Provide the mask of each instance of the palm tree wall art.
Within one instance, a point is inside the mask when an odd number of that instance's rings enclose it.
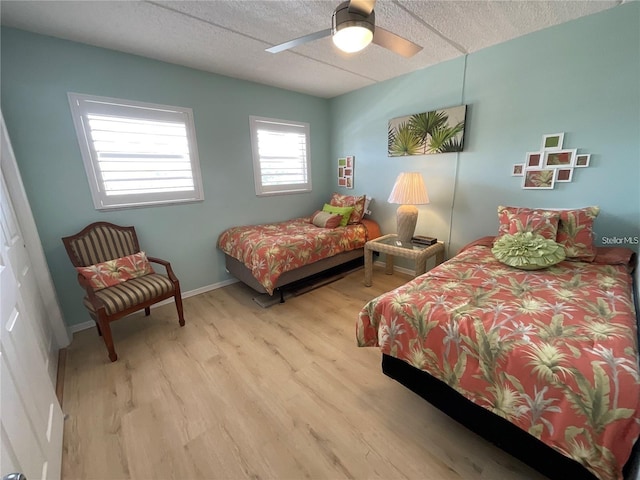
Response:
[[[416,114],[390,119],[388,127],[388,156],[393,157],[400,156],[421,155],[463,151],[463,146],[466,111],[466,105]]]

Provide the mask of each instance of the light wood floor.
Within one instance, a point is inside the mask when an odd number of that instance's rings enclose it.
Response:
[[[409,278],[400,274],[388,276],[376,268],[372,288],[363,287],[363,269],[343,279],[265,310],[252,301],[252,290],[239,283],[185,300],[186,327],[178,327],[173,304],[153,309],[150,317],[137,316],[112,324],[119,361],[110,364],[102,340],[93,328],[76,334],[67,354],[63,410],[68,416],[64,430],[63,479],[303,479],[381,478],[386,479],[542,479],[537,473],[465,429],[402,386],[381,373],[379,349],[355,347],[355,320],[360,309],[368,300],[405,282]]]

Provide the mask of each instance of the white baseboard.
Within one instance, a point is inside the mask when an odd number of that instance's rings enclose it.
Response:
[[[396,271],[409,275],[416,277],[416,271],[414,270],[403,267],[401,267],[394,265],[394,271]],[[383,267],[387,266],[385,265],[387,264],[383,261],[375,261],[374,264],[375,265]]]
[[[239,282],[238,279],[233,278],[202,287],[182,293],[182,297],[183,299],[187,298],[214,290]],[[170,298],[164,301],[157,304],[158,305],[174,302]]]
[[[91,320],[77,324],[72,325],[68,327],[69,330],[72,335],[77,332],[91,328],[95,326],[96,324],[93,320]]]
[[[182,298],[184,299],[214,290],[239,282],[237,279],[229,279],[182,293]],[[94,327],[96,323],[92,320],[72,325],[68,327],[71,334]],[[408,275],[415,276],[415,270],[407,269],[409,268],[399,267],[394,265],[394,270]],[[151,306],[152,309],[161,306],[168,304],[173,303],[174,299],[170,298]],[[381,261],[375,261],[373,265],[384,267],[385,263]]]
[[[214,290],[239,282],[237,279],[230,279],[219,282],[182,293],[181,297],[184,299]],[[92,320],[72,325],[68,327],[69,331],[73,334],[80,331],[94,327],[97,324]],[[169,298],[157,303],[151,307],[152,309],[161,306],[172,303],[174,302],[173,298]]]
[[[182,293],[182,298],[184,299],[214,290],[239,282],[237,279],[229,279]],[[92,320],[72,325],[68,327],[71,334],[94,327],[96,323]],[[409,268],[399,267],[394,265],[394,270],[408,275],[415,276],[415,270],[407,269]],[[152,309],[161,306],[168,304],[173,303],[174,299],[170,298],[151,306]],[[385,263],[381,261],[375,261],[373,265],[384,267]]]

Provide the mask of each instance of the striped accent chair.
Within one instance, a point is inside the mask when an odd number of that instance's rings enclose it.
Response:
[[[180,327],[185,325],[179,281],[175,275],[169,262],[155,257],[147,257],[148,261],[163,266],[167,274],[151,273],[130,279],[109,287],[96,289],[83,274],[78,273],[78,281],[86,293],[83,302],[91,317],[96,323],[99,335],[103,337],[111,362],[116,361],[118,357],[115,351],[111,330],[110,323],[144,308],[147,317],[150,313],[150,306],[165,299],[174,297]],[[138,253],[140,249],[134,226],[124,227],[105,222],[95,222],[74,235],[62,238],[66,250],[74,267],[87,267]]]

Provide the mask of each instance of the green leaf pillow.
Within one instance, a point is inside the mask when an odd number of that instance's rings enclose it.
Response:
[[[346,226],[354,209],[354,206],[348,207],[343,207],[333,206],[325,203],[322,211],[337,214],[341,214],[343,217],[341,222],[339,226]]]
[[[540,235],[529,232],[520,232],[513,234],[508,234],[504,235],[495,242],[492,251],[496,259],[505,264],[517,268],[527,270],[536,270],[546,268],[556,264],[564,260],[566,255],[564,247],[553,240],[547,239]]]

